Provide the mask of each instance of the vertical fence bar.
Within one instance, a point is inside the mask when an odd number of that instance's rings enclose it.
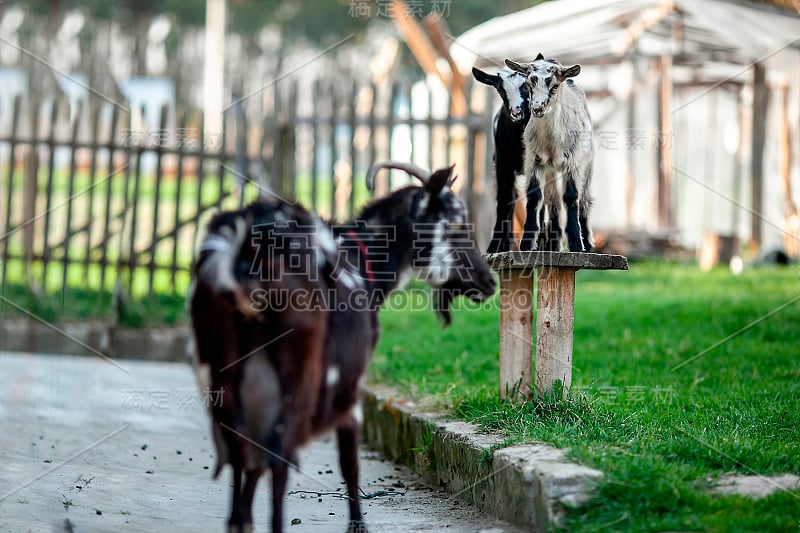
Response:
[[[355,150],[356,124],[356,108],[358,92],[358,88],[357,84],[354,80],[351,85],[351,92],[349,101],[348,118],[348,123],[350,131],[349,151],[350,167],[350,191],[348,201],[348,208],[347,219],[353,217],[355,209],[356,181],[356,154]]]
[[[135,156],[132,155],[135,147],[133,137],[134,133],[131,128],[127,128],[127,139],[126,139],[123,153],[125,158],[124,171],[124,176],[122,188],[123,204],[120,214],[120,225],[116,266],[116,280],[114,290],[122,290],[122,278],[124,269],[128,267],[125,261],[125,235],[127,230],[126,225],[128,218],[130,207],[130,186]],[[128,113],[127,124],[131,127],[133,118],[132,111]]]
[[[218,209],[222,210],[222,204],[224,197],[224,190],[226,166],[227,145],[226,126],[226,114],[223,114],[221,120],[222,128],[219,139],[219,149],[215,157],[218,157],[218,182],[219,188],[218,192],[217,205]]]
[[[466,168],[466,172],[467,190],[468,194],[467,199],[468,211],[473,223],[477,222],[478,213],[476,208],[477,204],[477,195],[483,191],[476,187],[475,172],[475,162],[476,138],[475,131],[466,123],[468,119],[468,114],[464,119],[465,127],[467,127],[467,147],[465,160]]]
[[[177,161],[174,224],[173,242],[170,271],[170,289],[173,294],[177,292],[176,279],[178,259],[179,237],[181,226],[180,210],[182,197],[182,186],[184,179],[184,170],[185,140],[179,134],[176,139]],[[187,115],[184,111],[176,121],[179,131],[186,132],[187,128]]]
[[[401,90],[400,86],[400,82],[394,82],[392,85],[390,99],[388,103],[387,130],[386,141],[387,139],[387,160],[392,159],[392,139],[396,122],[395,105]],[[392,176],[392,171],[388,169],[386,181],[387,187],[387,191],[391,191],[393,189]]]
[[[141,143],[134,147],[136,161],[133,182],[133,192],[131,202],[131,222],[129,234],[129,239],[127,267],[129,271],[128,290],[128,294],[133,294],[133,287],[138,258],[136,252],[136,237],[137,229],[140,191],[143,154],[145,150],[144,139]],[[144,109],[139,110],[144,118]],[[126,185],[126,194],[129,189]]]
[[[33,281],[34,244],[34,232],[36,220],[36,201],[38,194],[39,155],[38,151],[39,131],[39,119],[42,105],[38,102],[31,105],[31,146],[26,158],[24,175],[23,206],[23,243],[24,255],[23,262],[25,273],[26,283],[30,285]]]
[[[454,121],[451,113],[448,113],[445,119],[445,130],[446,134],[445,149],[445,160],[444,164],[448,166],[454,162],[452,131],[453,129]],[[449,110],[451,107],[451,99],[448,94],[447,104]]]
[[[296,128],[298,83],[296,81],[289,86],[289,90],[287,120],[283,130],[285,138],[284,146],[286,146],[286,152],[280,156],[286,158],[286,171],[282,181],[287,185],[283,192],[288,192],[289,199],[296,200]]]
[[[65,234],[63,242],[63,256],[61,288],[63,295],[66,288],[69,268],[71,264],[70,249],[70,245],[72,229],[72,217],[73,213],[75,177],[76,169],[76,157],[80,124],[80,120],[83,108],[79,100],[76,105],[72,127],[70,147],[71,148],[69,170],[67,196],[67,208],[65,230]]]
[[[48,174],[46,184],[46,202],[44,216],[44,223],[43,242],[41,259],[42,261],[42,286],[46,288],[47,280],[47,272],[51,254],[49,246],[48,237],[50,234],[51,212],[53,204],[54,173],[56,140],[55,135],[59,104],[59,100],[53,100],[51,110],[49,124],[50,129],[48,137],[46,141],[49,150],[48,157]]]
[[[197,182],[196,209],[194,220],[194,230],[191,243],[196,244],[200,230],[200,220],[203,209],[202,192],[204,180],[205,153],[205,117],[202,111],[199,115],[199,132],[200,137],[199,141],[197,159],[197,174],[196,178]]]
[[[376,109],[378,105],[378,86],[373,81],[370,86],[372,102],[369,108],[368,121],[369,132],[368,143],[368,166],[370,166],[377,162],[376,124]]]
[[[4,288],[7,281],[7,267],[10,256],[9,251],[9,242],[12,236],[12,213],[13,183],[16,164],[16,147],[18,142],[17,133],[19,130],[18,125],[21,112],[21,96],[17,95],[14,99],[14,104],[12,118],[12,126],[10,138],[9,160],[7,190],[5,218],[4,232],[0,242],[3,246],[0,279]],[[31,151],[35,151],[35,144],[31,144]]]
[[[429,141],[428,152],[428,166],[432,171],[435,167],[434,163],[435,151],[435,137],[434,112],[433,114],[434,106],[434,96],[433,91],[430,85],[426,85],[428,93],[428,102],[429,100],[428,111],[426,121],[428,128],[428,137]]]
[[[159,241],[158,237],[159,217],[159,209],[161,197],[161,189],[163,174],[163,157],[167,126],[167,122],[169,111],[169,107],[165,104],[160,111],[159,131],[154,149],[156,156],[156,165],[155,182],[153,206],[153,223],[151,235],[150,255],[148,269],[148,296],[152,296],[154,292],[154,277],[157,266],[156,255]]]
[[[98,131],[102,105],[97,103],[91,116],[89,146],[90,146],[91,156],[88,185],[88,200],[86,230],[86,241],[84,263],[84,270],[87,282],[92,278],[88,275],[91,263],[92,249],[92,230],[94,223],[94,205],[97,165],[98,154],[99,150],[98,141]],[[102,285],[98,288],[102,291]]]
[[[319,138],[320,132],[320,123],[319,118],[321,111],[319,102],[320,88],[320,82],[317,78],[313,84],[312,113],[311,122],[312,134],[313,138],[311,164],[311,198],[310,207],[311,211],[316,211],[318,203],[318,152],[320,148]]]
[[[259,186],[259,190],[263,187],[272,191],[274,182],[271,167],[272,161],[267,158],[267,151],[268,143],[272,142],[273,137],[272,133],[274,128],[274,118],[265,113],[264,118],[262,122],[261,135],[259,146],[259,156],[261,163],[261,174],[262,178]]]
[[[239,208],[243,207],[245,202],[245,191],[248,181],[250,181],[249,174],[248,135],[248,128],[247,117],[243,110],[243,106],[241,101],[237,101],[234,106],[235,114],[235,140],[234,144],[235,160],[235,168],[236,172],[235,181],[239,187]]]
[[[330,156],[331,160],[330,165],[330,217],[331,221],[337,220],[336,203],[336,175],[337,149],[336,142],[337,110],[337,100],[335,90],[335,85],[331,83],[329,92],[331,96],[331,113],[329,118],[330,132]]]
[[[107,181],[104,211],[103,234],[100,244],[101,248],[101,257],[100,290],[104,291],[109,267],[108,254],[111,239],[110,228],[112,212],[113,179],[117,172],[114,161],[115,149],[115,136],[118,114],[118,109],[116,105],[111,105],[112,113],[110,121],[109,133],[107,141],[105,146],[108,151]]]
[[[273,191],[279,194],[283,193],[283,170],[282,166],[283,162],[282,157],[283,152],[280,119],[278,111],[280,108],[278,82],[273,87],[274,107],[270,130],[272,134],[272,142],[273,146],[272,153],[271,169],[272,173],[271,179]]]

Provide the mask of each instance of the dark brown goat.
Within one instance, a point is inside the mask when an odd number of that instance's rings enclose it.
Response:
[[[446,325],[450,322],[450,304],[460,294],[481,301],[495,292],[495,281],[467,231],[464,205],[450,189],[452,167],[429,174],[411,165],[389,162],[374,166],[368,184],[379,167],[400,168],[419,178],[424,185],[407,187],[368,205],[355,222],[330,229],[300,206],[278,201],[256,203],[238,211],[220,214],[211,221],[195,269],[195,287],[189,303],[196,344],[196,368],[201,389],[216,391],[220,398],[209,408],[218,460],[216,475],[226,463],[233,467],[233,485],[229,531],[252,530],[252,503],[257,482],[266,469],[272,470],[272,532],[283,531],[282,504],[290,465],[297,465],[297,448],[315,435],[336,428],[340,462],[349,500],[349,531],[366,531],[359,503],[357,450],[360,430],[359,384],[371,357],[379,335],[377,316],[380,305],[406,274],[417,274],[434,286],[436,310]]]

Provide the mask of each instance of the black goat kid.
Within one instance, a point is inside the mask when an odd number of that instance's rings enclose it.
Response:
[[[492,237],[486,253],[509,252],[513,236],[513,219],[516,187],[515,183],[517,175],[522,174],[524,158],[523,133],[530,117],[529,93],[523,74],[504,67],[495,76],[476,68],[472,69],[473,76],[478,82],[494,87],[502,99],[503,104],[494,117],[492,132],[495,146],[494,161],[497,187],[496,194],[496,219]]]
[[[336,429],[340,462],[349,500],[349,531],[366,531],[359,502],[357,450],[360,430],[359,381],[367,368],[379,335],[377,313],[383,301],[407,274],[417,274],[434,287],[436,310],[447,325],[453,299],[460,294],[481,301],[495,292],[495,280],[467,230],[464,205],[450,189],[452,167],[431,174],[411,165],[389,162],[374,166],[367,180],[370,184],[378,167],[400,168],[419,178],[423,185],[406,187],[365,207],[357,222],[331,229],[300,206],[280,201],[261,201],[238,211],[220,214],[211,221],[195,269],[194,290],[189,302],[196,349],[195,365],[201,390],[217,391],[219,399],[209,408],[218,461],[216,475],[226,463],[233,467],[233,484],[229,531],[252,530],[252,503],[258,479],[268,468],[272,473],[272,532],[283,531],[282,505],[290,465],[297,465],[297,449],[312,437],[330,429]]]

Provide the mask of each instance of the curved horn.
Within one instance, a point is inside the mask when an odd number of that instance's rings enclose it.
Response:
[[[387,161],[374,164],[369,170],[366,176],[366,186],[369,191],[374,191],[374,182],[375,176],[380,169],[385,168],[391,168],[404,171],[410,175],[418,179],[424,184],[431,174],[431,172],[412,163],[393,161]]]

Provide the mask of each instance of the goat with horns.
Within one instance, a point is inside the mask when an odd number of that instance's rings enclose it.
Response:
[[[232,465],[233,479],[229,531],[252,531],[252,504],[258,479],[268,468],[272,474],[272,532],[282,531],[284,494],[290,465],[297,465],[297,448],[318,434],[334,428],[338,442],[340,464],[349,500],[349,532],[366,531],[359,500],[357,452],[360,430],[359,382],[369,363],[379,335],[377,311],[402,279],[416,273],[433,287],[434,307],[446,326],[450,321],[451,303],[459,294],[480,302],[493,294],[497,285],[488,266],[479,253],[467,228],[465,206],[451,190],[452,167],[430,173],[410,164],[387,162],[374,165],[367,178],[370,186],[379,168],[401,168],[421,181],[422,186],[408,186],[366,206],[356,221],[332,228],[301,207],[281,200],[263,200],[237,211],[221,213],[210,222],[194,271],[194,284],[189,304],[195,343],[195,368],[201,390],[219,391],[222,398],[209,408],[217,458],[216,476],[225,464]]]

